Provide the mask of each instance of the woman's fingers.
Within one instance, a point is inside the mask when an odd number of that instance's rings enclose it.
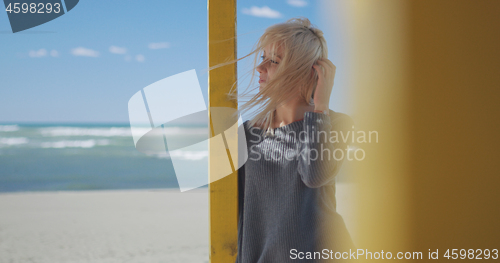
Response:
[[[321,66],[320,63],[317,62],[317,64],[313,65],[313,67],[317,72],[318,70],[318,74],[321,73],[323,73],[320,66]]]
[[[324,68],[326,76],[327,75],[331,75],[335,70],[335,66],[331,62],[329,63],[326,61],[322,60],[318,60],[318,64],[322,66]]]
[[[330,60],[326,59],[321,59],[317,61],[319,62],[318,63],[322,65],[326,69],[330,71],[334,71],[336,68],[336,67]]]
[[[336,68],[334,64],[330,61],[327,59],[321,59],[317,61],[318,65],[319,65],[326,71],[321,75],[328,77],[332,82],[335,75]]]

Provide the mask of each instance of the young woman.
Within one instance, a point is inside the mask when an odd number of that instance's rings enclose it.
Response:
[[[263,58],[259,65],[255,59],[255,68],[259,75],[259,92],[240,108],[240,112],[260,105],[254,118],[244,122],[248,151],[248,161],[238,170],[239,201],[238,248],[237,263],[316,261],[332,257],[336,252],[347,252],[354,247],[341,216],[336,212],[335,193],[335,178],[347,153],[348,145],[342,141],[341,132],[345,134],[353,129],[353,121],[349,116],[329,110],[329,101],[334,82],[335,67],[328,57],[327,47],[322,31],[312,26],[307,18],[296,18],[269,27],[260,38],[253,51],[247,57],[254,54]],[[234,92],[228,95],[239,97]]]

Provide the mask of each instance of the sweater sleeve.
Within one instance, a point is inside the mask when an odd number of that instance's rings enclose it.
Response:
[[[311,188],[317,188],[326,185],[335,183],[335,177],[339,171],[343,161],[347,158],[349,142],[352,138],[352,127],[354,124],[353,120],[347,115],[330,111],[331,116],[322,113],[310,112],[306,112],[304,116],[304,128],[303,135],[299,136],[298,154],[299,153],[298,171],[304,184]]]

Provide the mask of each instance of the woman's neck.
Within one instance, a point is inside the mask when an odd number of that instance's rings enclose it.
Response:
[[[273,120],[272,128],[275,128],[283,126],[304,118],[305,112],[309,111],[313,111],[315,107],[314,105],[310,105],[299,97],[298,98],[290,101],[282,105],[277,107],[275,113]]]

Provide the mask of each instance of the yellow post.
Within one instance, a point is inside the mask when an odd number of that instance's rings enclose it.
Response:
[[[234,262],[237,254],[237,225],[238,213],[237,170],[230,175],[209,184],[209,205],[210,209],[209,222],[209,244],[210,248],[209,255],[211,263],[228,262]],[[209,67],[222,63],[228,60],[236,59],[236,0],[208,0],[208,51]],[[237,101],[228,100],[226,94],[236,80],[237,72],[236,64],[232,64],[210,71],[209,76],[208,105],[209,111],[211,136],[214,136],[212,116],[215,113],[209,108],[214,107],[224,107],[237,108]],[[209,144],[209,176],[215,171],[220,168],[214,160],[210,161],[210,155],[213,153]]]
[[[466,258],[493,258],[494,249],[500,250],[500,209],[500,163],[498,157],[500,124],[499,83],[500,53],[498,47],[500,43],[500,1],[442,0],[438,1],[400,0],[368,1],[357,0],[342,2],[333,1],[331,11],[342,12],[349,20],[344,24],[352,26],[349,34],[352,66],[350,78],[355,97],[357,129],[361,131],[376,131],[380,136],[380,143],[361,143],[367,158],[353,165],[357,183],[357,203],[356,238],[358,248],[373,252],[379,251],[392,252],[392,259],[398,256],[415,259],[436,259],[447,262],[451,258],[463,259],[464,251]]]

